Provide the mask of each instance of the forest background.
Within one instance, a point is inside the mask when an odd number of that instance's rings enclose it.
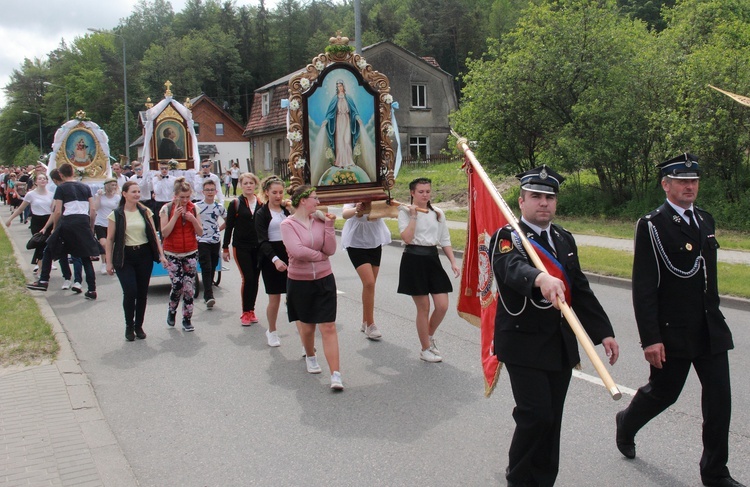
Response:
[[[750,95],[750,1],[735,0],[362,0],[362,46],[389,39],[419,56],[431,56],[454,77],[461,108],[451,117],[453,126],[472,143],[487,171],[499,178],[545,163],[569,175],[560,210],[568,214],[632,219],[655,207],[663,198],[654,164],[686,151],[698,156],[702,172],[700,201],[725,228],[750,230],[750,135],[748,128],[750,109],[709,88],[708,83],[738,94]],[[65,88],[68,94],[71,115],[81,108],[109,134],[112,154],[123,154],[122,41],[127,46],[129,133],[137,134],[136,116],[148,97],[161,100],[164,80],[170,79],[176,100],[206,94],[245,125],[256,88],[303,67],[325,47],[337,30],[354,37],[353,1],[282,0],[269,12],[262,3],[241,6],[236,1],[190,0],[179,13],[166,0],[143,0],[109,33],[91,33],[62,44],[42,59],[24,59],[5,88],[8,102],[0,113],[0,164],[26,164],[38,158],[38,124],[17,122],[31,118],[22,111],[41,114],[44,147],[50,147],[54,133],[65,118]]]

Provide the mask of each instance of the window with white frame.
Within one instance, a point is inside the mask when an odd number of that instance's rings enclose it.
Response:
[[[266,116],[269,114],[270,108],[270,93],[263,93],[262,96],[262,116]]]
[[[218,136],[223,136],[224,134],[224,124],[222,123],[218,123],[217,121],[215,128],[216,128],[215,133]]]
[[[427,158],[428,154],[428,136],[411,136],[409,139],[409,149],[411,157],[417,159],[423,159]]]
[[[427,108],[426,91],[427,88],[425,84],[412,84],[412,102],[411,104],[412,108]]]

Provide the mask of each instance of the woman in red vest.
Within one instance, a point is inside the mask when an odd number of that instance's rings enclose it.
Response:
[[[202,223],[191,200],[192,186],[182,177],[175,180],[173,201],[163,206],[160,212],[161,231],[164,253],[168,262],[168,270],[172,286],[168,311],[167,324],[171,327],[175,327],[175,318],[180,299],[183,299],[183,314],[182,327],[185,332],[193,332],[194,328],[191,322],[197,270],[197,256],[198,246],[197,237],[203,234]]]

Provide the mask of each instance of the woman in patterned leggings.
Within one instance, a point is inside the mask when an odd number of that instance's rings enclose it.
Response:
[[[197,270],[197,256],[198,246],[197,237],[203,234],[202,223],[191,200],[192,186],[182,177],[176,180],[174,186],[174,197],[173,201],[163,206],[160,212],[161,232],[163,243],[164,253],[167,259],[169,276],[172,283],[167,319],[168,326],[174,327],[177,310],[181,297],[183,302],[183,314],[182,327],[185,332],[193,332],[194,328],[191,322]]]

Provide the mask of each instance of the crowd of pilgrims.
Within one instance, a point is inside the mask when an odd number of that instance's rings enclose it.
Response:
[[[178,171],[161,161],[158,171],[150,171],[137,161],[130,167],[112,166],[112,175],[96,190],[80,181],[72,164],[64,164],[50,171],[42,162],[24,169],[1,168],[0,197],[12,212],[5,225],[10,226],[19,216],[21,224],[28,224],[32,235],[45,234],[47,242],[35,247],[32,258],[36,280],[26,286],[32,290],[47,291],[55,260],[63,276],[62,289],[81,294],[86,273],[86,299],[97,299],[95,261],[100,261],[99,274],[117,276],[122,288],[126,341],[147,338],[144,326],[148,287],[157,262],[167,271],[171,284],[165,324],[174,330],[180,320],[183,332],[194,332],[192,320],[198,271],[203,283],[202,299],[207,310],[217,305],[213,290],[216,271],[233,259],[241,277],[239,325],[247,327],[260,322],[255,308],[261,275],[268,299],[265,314],[267,346],[280,347],[277,322],[284,294],[288,321],[296,323],[308,373],[322,373],[315,347],[315,331],[319,328],[323,352],[331,376],[330,389],[343,390],[336,325],[337,298],[336,284],[329,257],[336,252],[335,214],[321,212],[315,186],[299,185],[289,196],[284,180],[272,175],[261,180],[251,172],[232,174],[223,181],[211,172],[213,164],[205,159],[198,170]],[[431,180],[419,177],[410,183],[411,204],[398,207],[398,227],[405,248],[400,265],[398,293],[411,296],[416,306],[415,322],[420,345],[420,359],[431,363],[443,361],[434,336],[447,311],[452,284],[439,259],[438,246],[445,251],[454,277],[459,277],[444,213],[430,204]],[[381,219],[369,217],[364,201],[344,205],[341,243],[362,282],[362,332],[367,339],[378,341],[383,336],[374,319],[375,289],[383,247],[391,242],[391,233]],[[239,185],[240,195],[223,204],[231,184],[233,193]]]

